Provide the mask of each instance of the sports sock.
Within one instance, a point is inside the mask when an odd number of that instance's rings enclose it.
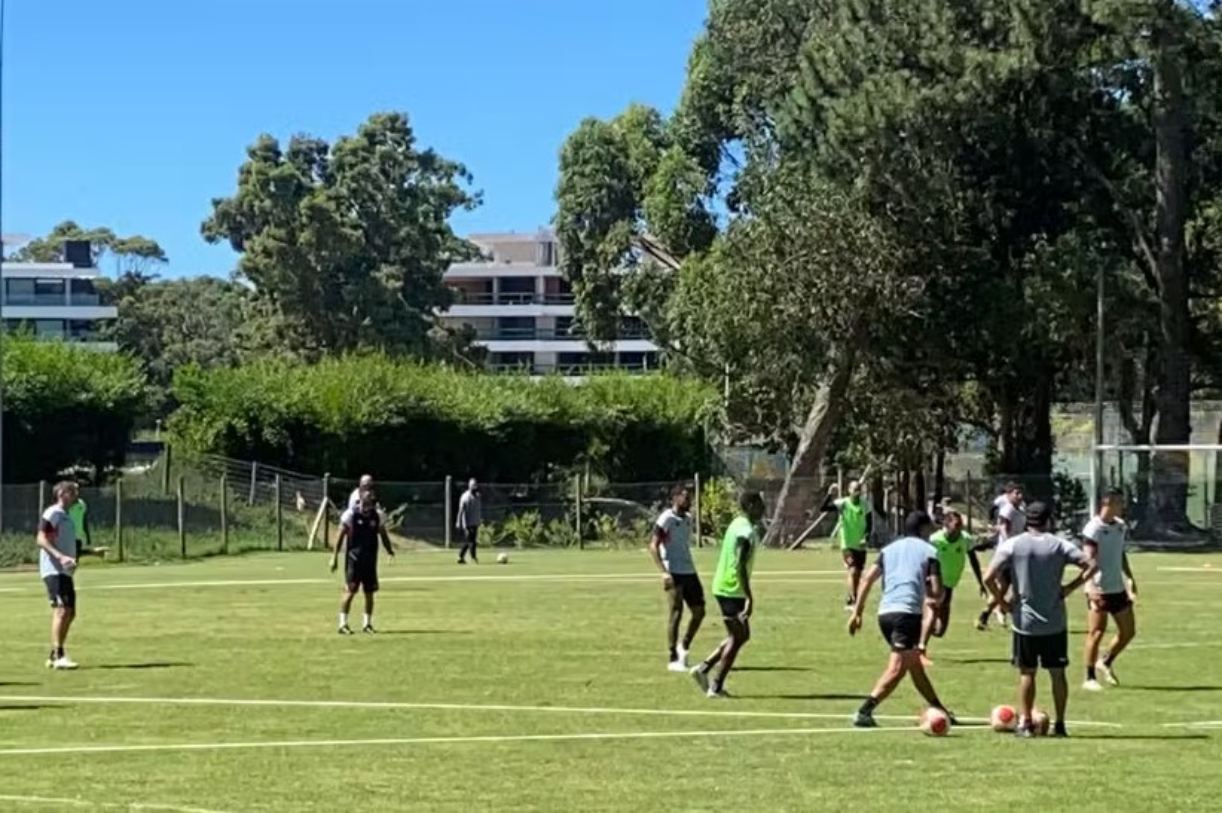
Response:
[[[678,660],[678,653],[675,647],[671,647],[668,651],[669,661],[674,662]]]
[[[363,627],[367,627],[371,626],[371,614],[365,613],[363,616]]]
[[[338,623],[339,627],[346,627],[348,624],[348,613],[344,612],[340,612],[338,615]]]
[[[872,694],[863,703],[859,709],[859,714],[866,715],[872,714],[873,710],[878,706],[879,702]]]
[[[65,648],[62,646],[58,646],[55,651],[55,658],[63,658],[65,655]]]
[[[990,616],[990,612],[986,609],[980,613],[978,621],[982,624],[987,624]]]
[[[1104,665],[1109,668],[1113,665],[1114,661],[1114,656],[1110,652],[1105,654],[1103,661]]]
[[[1086,672],[1087,680],[1092,681],[1096,680],[1096,668],[1093,664],[1086,666]]]

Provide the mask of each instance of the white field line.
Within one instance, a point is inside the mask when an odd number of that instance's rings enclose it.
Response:
[[[139,802],[123,803],[95,802],[77,798],[0,794],[0,801],[7,801],[43,805],[54,805],[58,807],[66,807],[96,809],[122,809],[130,811],[165,811],[169,813],[225,813],[223,811],[161,803],[143,803]]]
[[[1196,573],[1222,575],[1222,568],[1213,568],[1200,566],[1194,567],[1172,566],[1157,566],[1155,570],[1167,572]]]
[[[1163,727],[1203,728],[1207,729],[1222,728],[1222,720],[1209,720],[1207,721],[1198,721],[1176,722],[1164,723]]]
[[[656,709],[605,707],[584,707],[488,704],[436,703],[421,702],[218,698],[175,698],[169,697],[0,695],[0,701],[78,704],[116,704],[255,707],[341,708],[395,710],[474,711],[601,715],[794,719],[817,720],[846,720],[852,715],[846,713],[778,712],[717,709]],[[1074,725],[1119,728],[1121,724],[1089,721],[1068,721]],[[875,715],[876,719],[912,722],[913,715]],[[988,718],[960,717],[963,723],[986,723]]]
[[[786,728],[772,729],[624,732],[595,732],[560,734],[489,735],[323,740],[305,740],[107,745],[58,746],[0,749],[0,756],[186,751],[257,749],[323,748],[361,746],[382,746],[440,744],[473,744],[519,742],[550,742],[654,739],[668,738],[679,739],[694,738],[837,734],[908,733],[920,731],[917,727],[891,727],[870,729],[848,728]]]

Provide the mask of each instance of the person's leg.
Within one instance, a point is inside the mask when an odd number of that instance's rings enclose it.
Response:
[[[472,562],[478,564],[478,553],[477,549],[478,545],[478,536],[479,526],[469,529],[469,536],[468,541],[470,550],[470,554]]]
[[[52,609],[51,632],[51,659],[53,660],[63,656],[67,636],[71,623],[71,611],[62,606],[57,606]]]
[[[1068,682],[1063,668],[1048,669],[1054,701],[1056,729],[1058,733],[1063,733],[1065,728],[1065,718],[1068,696]]]
[[[850,549],[842,549],[842,557],[846,571],[846,606],[851,606],[855,604],[861,576],[861,569],[857,566],[854,551]]]
[[[462,530],[463,537],[457,560],[459,564],[465,564],[466,555],[467,555],[469,547],[469,536],[466,528]]]
[[[954,592],[952,588],[946,588],[942,599],[938,605],[935,620],[933,631],[934,636],[939,638],[944,637],[948,628]]]
[[[945,707],[940,700],[916,651],[909,651],[902,654],[904,669],[911,678],[918,691],[930,706],[945,711]]]
[[[1019,690],[1019,699],[1020,729],[1024,724],[1029,726],[1032,718],[1036,694],[1035,678],[1036,674],[1036,669],[1021,667],[1020,671]]]
[[[373,632],[372,617],[374,610],[376,588],[372,588],[367,583],[364,588],[364,614],[362,626],[362,630],[368,632]]]
[[[720,660],[720,667],[716,677],[711,683],[711,689],[719,693],[724,691],[725,682],[736,660],[738,654],[750,639],[750,629],[748,621],[739,619],[727,620],[727,627],[730,631],[729,646],[724,650]]]
[[[678,650],[679,638],[679,630],[682,617],[683,603],[681,589],[677,583],[672,583],[671,587],[666,590],[668,609],[667,640],[668,652],[668,662],[673,664],[679,660]]]
[[[350,608],[358,587],[356,583],[349,583],[345,585],[341,598],[338,617],[338,628],[342,632],[349,629],[348,619]]]
[[[1109,645],[1107,653],[1104,658],[1105,665],[1110,669],[1115,660],[1134,639],[1136,631],[1135,613],[1131,605],[1114,614],[1117,628],[1116,634]]]
[[[907,670],[907,665],[902,653],[892,651],[887,665],[875,684],[869,695],[859,708],[855,722],[859,726],[874,726],[872,714],[875,708],[891,694],[903,678]]]
[[[689,621],[682,642],[682,648],[684,652],[689,651],[706,615],[705,605],[703,603],[689,606]]]
[[[1101,642],[1106,632],[1108,616],[1106,612],[1099,602],[1092,598],[1088,602],[1087,632],[1085,638],[1083,657],[1086,671],[1087,685],[1096,680],[1096,664],[1098,659]]]
[[[937,612],[931,605],[926,604],[923,611],[921,632],[918,649],[921,653],[925,653],[927,649],[928,643],[934,632],[937,616]]]

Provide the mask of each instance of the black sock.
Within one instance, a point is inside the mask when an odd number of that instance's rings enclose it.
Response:
[[[1114,661],[1114,657],[1111,653],[1107,653],[1103,659],[1104,665],[1109,668],[1113,665]]]
[[[1096,669],[1094,664],[1087,666],[1086,670],[1087,676],[1087,680],[1092,681],[1096,680]]]
[[[864,715],[868,715],[872,714],[873,710],[878,706],[879,702],[875,697],[871,695],[864,701],[859,710],[859,714]]]
[[[982,611],[979,617],[979,621],[983,624],[987,624],[989,620],[990,614],[989,610],[985,609],[987,610]]]
[[[670,647],[668,651],[669,655],[669,661],[673,662],[678,660],[678,653],[675,647]]]
[[[58,646],[54,651],[55,657],[60,658],[64,657],[65,651],[63,646]]]

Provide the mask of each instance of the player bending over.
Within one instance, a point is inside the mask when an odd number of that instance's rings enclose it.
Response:
[[[997,512],[995,523],[996,549],[1000,550],[1002,546],[1008,539],[1022,534],[1026,530],[1027,518],[1024,501],[1024,493],[1021,485],[1015,482],[1008,482],[1005,487],[1004,492],[993,502]],[[976,628],[982,631],[987,630],[990,616],[996,610],[999,623],[1005,622],[1004,614],[995,601],[991,600],[981,613],[977,621]]]
[[[854,718],[855,727],[870,728],[878,726],[873,717],[874,709],[892,693],[906,675],[910,676],[915,687],[930,706],[945,711],[953,724],[954,718],[941,702],[921,662],[918,647],[921,638],[924,607],[940,600],[942,588],[937,552],[927,540],[934,526],[925,512],[912,512],[905,518],[905,536],[890,543],[880,551],[876,562],[866,574],[855,603],[848,627],[851,636],[861,629],[864,605],[874,584],[881,578],[884,587],[878,613],[879,627],[891,650],[887,666]]]
[[[1066,737],[1065,721],[1068,687],[1064,671],[1069,662],[1065,599],[1095,573],[1095,565],[1083,551],[1052,533],[1052,511],[1050,506],[1036,501],[1029,508],[1030,529],[1000,546],[985,576],[985,583],[999,607],[1011,613],[1013,629],[1012,644],[1012,662],[1019,671],[1020,720],[1016,733],[1021,737],[1034,736],[1032,717],[1036,693],[1035,676],[1040,666],[1049,672],[1055,705],[1055,736]],[[1008,607],[999,577],[1008,567],[1016,603],[1012,610]],[[1068,584],[1062,584],[1064,568],[1071,564],[1079,568],[1079,575]]]
[[[741,514],[730,524],[723,538],[712,589],[721,609],[728,636],[704,661],[691,670],[691,675],[708,697],[729,697],[724,686],[740,649],[751,639],[749,621],[754,609],[754,602],[750,579],[759,538],[758,527],[766,510],[760,493],[746,493],[740,500]],[[709,675],[719,663],[720,671],[711,681]]]
[[[931,636],[941,637],[945,635],[949,621],[953,596],[962,576],[965,566],[969,561],[980,592],[984,591],[981,569],[970,535],[964,530],[962,514],[954,510],[948,509],[943,512],[943,528],[932,535],[928,541],[936,550],[943,589],[941,597],[935,604],[926,604],[919,648],[921,654],[925,655]]]
[[[1137,587],[1125,551],[1126,524],[1123,519],[1125,500],[1123,492],[1113,488],[1105,494],[1097,516],[1091,519],[1083,530],[1085,552],[1096,564],[1098,572],[1087,588],[1088,606],[1088,621],[1084,657],[1087,677],[1082,687],[1089,691],[1099,691],[1103,688],[1096,678],[1100,673],[1105,681],[1114,686],[1120,685],[1113,668],[1115,660],[1135,637],[1134,603],[1137,596]],[[1117,631],[1104,655],[1100,658],[1100,645],[1107,628],[1109,615],[1115,620]]]
[[[662,574],[663,587],[668,599],[668,671],[686,673],[688,652],[705,616],[705,601],[703,588],[695,567],[690,548],[691,526],[690,508],[691,500],[686,485],[678,484],[671,490],[671,507],[662,513],[657,519],[649,545],[649,551],[655,565]],[[686,632],[681,642],[678,636],[685,602],[691,612]]]
[[[862,487],[860,481],[854,480],[849,483],[847,497],[834,498],[840,487],[835,482],[831,485],[821,509],[825,512],[837,511],[839,515],[838,534],[843,561],[846,569],[846,583],[847,591],[845,605],[846,610],[851,610],[857,594],[866,559],[866,541],[872,529],[872,512],[862,498]]]
[[[394,551],[377,509],[375,496],[371,490],[361,492],[358,509],[346,511],[341,519],[341,529],[330,564],[332,573],[337,569],[340,552],[346,547],[345,585],[338,617],[338,634],[353,635],[348,623],[349,610],[357,591],[363,588],[365,600],[362,632],[375,633],[372,623],[374,595],[379,588],[377,572],[378,545],[380,541],[389,556],[394,557]]]

